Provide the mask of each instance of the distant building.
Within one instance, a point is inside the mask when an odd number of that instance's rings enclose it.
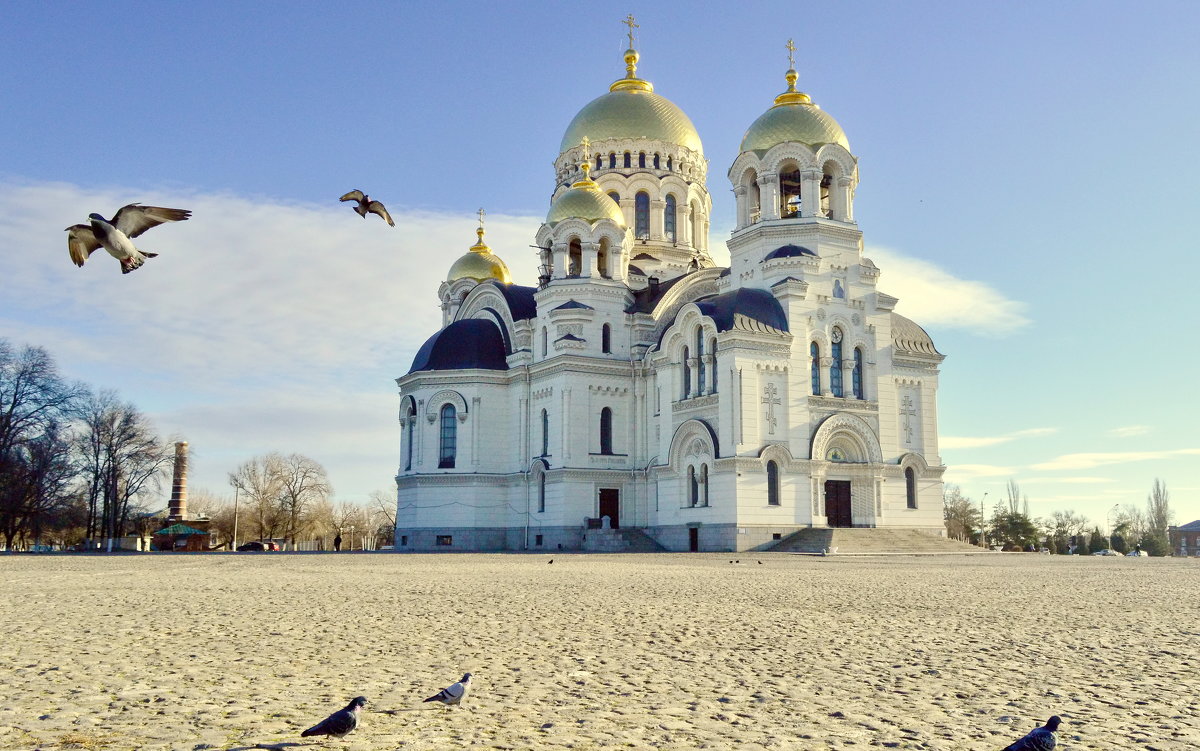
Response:
[[[1200,556],[1200,519],[1181,526],[1172,526],[1167,529],[1173,554],[1181,556]]]
[[[853,214],[858,162],[840,125],[795,87],[797,73],[788,69],[785,90],[748,128],[727,177],[737,202],[729,268],[716,267],[709,253],[708,165],[699,136],[688,116],[637,75],[631,36],[625,76],[580,111],[567,127],[556,159],[552,204],[535,238],[542,273],[534,286],[514,285],[505,262],[485,244],[482,212],[475,245],[452,265],[438,292],[443,312],[442,329],[423,344],[399,385],[400,461],[397,476],[396,550],[586,549],[595,538],[630,528],[668,551],[766,549],[793,532],[814,527],[891,527],[944,535],[936,402],[941,355],[920,325],[894,312],[898,300],[877,286],[882,272],[863,252],[863,238]]]

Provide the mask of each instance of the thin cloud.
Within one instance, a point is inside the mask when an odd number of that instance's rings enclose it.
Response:
[[[1032,470],[1081,470],[1116,464],[1145,461],[1168,459],[1181,456],[1200,455],[1200,447],[1174,450],[1135,452],[1103,452],[1066,454],[1050,461],[1031,465]]]
[[[1140,425],[1131,425],[1114,428],[1107,431],[1107,435],[1114,437],[1133,437],[1148,434],[1151,430],[1150,426]]]
[[[1009,466],[978,464],[953,464],[948,467],[945,474],[945,482],[960,484],[979,478],[1012,476],[1016,472],[1016,468]]]
[[[1114,478],[1086,476],[1076,476],[1074,477],[1060,477],[1056,478],[1042,477],[1022,478],[1020,482],[1022,486],[1029,485],[1052,484],[1106,484],[1116,482]]]
[[[1007,298],[1004,294],[983,282],[962,279],[927,261],[917,259],[880,246],[867,247],[867,253],[882,269],[878,288],[898,298],[897,312],[924,325],[961,329],[992,336],[1005,336],[1020,330],[1031,322],[1026,315],[1027,304]]]
[[[1033,428],[1013,432],[998,436],[975,437],[965,436],[940,436],[939,445],[943,450],[952,449],[966,449],[986,447],[1010,442],[1021,438],[1042,436],[1057,433],[1058,428]]]

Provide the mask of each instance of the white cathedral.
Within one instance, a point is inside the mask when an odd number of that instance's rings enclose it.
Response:
[[[795,87],[797,72],[787,70],[787,88],[748,128],[728,174],[736,199],[736,226],[728,240],[730,267],[717,267],[709,255],[710,198],[702,143],[689,117],[638,75],[631,34],[625,76],[581,110],[566,128],[556,161],[552,204],[536,236],[541,265],[535,287],[514,284],[505,263],[485,244],[482,214],[476,244],[452,265],[439,290],[443,327],[423,344],[399,384],[401,439],[397,486],[396,549],[403,551],[610,550],[729,551],[770,550],[803,530],[832,527],[902,528],[942,535],[942,464],[938,453],[936,396],[941,355],[920,325],[892,311],[898,300],[877,288],[881,270],[863,254],[862,236],[853,215],[858,162],[840,125]]]

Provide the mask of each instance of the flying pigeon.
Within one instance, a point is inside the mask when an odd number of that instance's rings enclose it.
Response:
[[[443,689],[436,694],[424,700],[424,702],[430,702],[437,701],[449,706],[460,704],[467,694],[470,687],[472,677],[472,673],[466,673],[459,682]]]
[[[367,703],[367,699],[361,695],[353,699],[344,709],[338,710],[316,725],[301,733],[301,737],[326,735],[341,739],[357,727],[359,713],[362,707]]]
[[[373,213],[378,215],[394,228],[395,224],[390,215],[382,203],[376,200],[370,200],[368,196],[359,190],[352,190],[341,197],[339,200],[343,202],[353,200],[359,204],[352,208],[364,219],[368,213]]]
[[[92,252],[102,247],[111,255],[120,261],[122,273],[128,273],[140,267],[146,259],[158,254],[138,250],[131,240],[151,228],[163,223],[187,220],[191,214],[190,210],[141,205],[134,203],[122,207],[110,222],[96,212],[89,215],[90,225],[78,224],[68,227],[68,247],[71,259],[77,267],[82,267]]]
[[[1056,738],[1055,733],[1061,722],[1061,718],[1056,715],[1050,717],[1045,726],[1037,728],[1007,747],[1002,751],[1050,751],[1056,747]]]

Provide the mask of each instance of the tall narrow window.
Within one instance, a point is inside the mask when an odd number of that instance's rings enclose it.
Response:
[[[667,239],[673,242],[677,240],[676,222],[677,204],[675,197],[669,193],[665,199],[664,220],[664,226]]]
[[[704,357],[704,343],[703,330],[698,327],[696,333],[697,384],[697,395],[702,394],[706,381],[706,365]]]
[[[673,164],[672,157],[668,156],[666,163],[666,169],[669,171],[673,171]]]
[[[439,468],[454,468],[456,456],[456,411],[454,405],[446,404],[441,408],[440,416]]]
[[[915,479],[915,474],[912,468],[906,468],[905,473],[907,507],[913,509],[917,509],[917,495]]]
[[[638,163],[639,168],[646,168],[646,156],[644,152],[640,152],[639,155],[639,165]]]
[[[611,353],[611,329],[609,324],[605,323],[602,327],[601,336],[602,353]]]
[[[681,365],[682,373],[682,382],[681,399],[687,399],[690,392],[690,387],[691,371],[689,361],[689,352],[687,347],[685,346],[682,351]]]
[[[660,155],[657,153],[655,153],[653,159],[653,165],[654,169],[660,169]]]
[[[710,340],[710,350],[712,361],[710,393],[717,393],[718,389],[717,376],[718,372],[717,359],[717,342],[715,337]]]
[[[779,471],[778,464],[773,460],[767,462],[768,505],[777,506],[781,505],[780,500]]]
[[[620,197],[618,192],[614,191],[610,191],[607,195],[616,203],[619,205],[620,203]]]
[[[600,454],[613,454],[612,429],[612,410],[606,407],[601,410],[600,417]]]
[[[538,512],[540,513],[545,512],[546,502],[546,477],[544,473],[539,473],[538,492]]]
[[[549,424],[548,411],[544,408],[541,412],[541,456],[548,456]]]
[[[854,354],[853,383],[852,385],[854,397],[858,399],[865,399],[865,395],[863,377],[863,352],[861,347],[855,347]]]
[[[821,395],[820,376],[820,364],[819,345],[813,341],[810,345],[811,373],[811,389],[813,395]]]
[[[624,152],[624,158],[623,167],[627,168],[631,167],[631,152]]]
[[[831,347],[831,353],[832,363],[830,367],[830,381],[832,394],[836,397],[843,397],[842,368],[842,333],[840,329],[834,327],[831,337],[832,342]]]
[[[689,506],[694,507],[698,504],[698,482],[694,466],[689,466],[688,471],[689,501]]]
[[[638,192],[635,197],[635,234],[638,239],[648,239],[650,232],[650,216],[649,209],[650,201],[648,193],[644,192]]]
[[[709,506],[709,496],[708,473],[707,465],[703,464],[701,467],[701,476],[700,480],[702,491],[701,505],[706,507]]]
[[[545,326],[541,330],[541,354],[544,359],[548,354],[548,332]]]
[[[602,166],[602,156],[598,154],[596,157],[596,169],[599,170]]]
[[[413,452],[413,448],[415,441],[416,415],[415,407],[410,403],[408,407],[404,425],[407,441],[405,449],[405,470],[411,470],[412,466]]]
[[[610,152],[609,159],[609,168],[616,168],[616,156],[615,152]]]

